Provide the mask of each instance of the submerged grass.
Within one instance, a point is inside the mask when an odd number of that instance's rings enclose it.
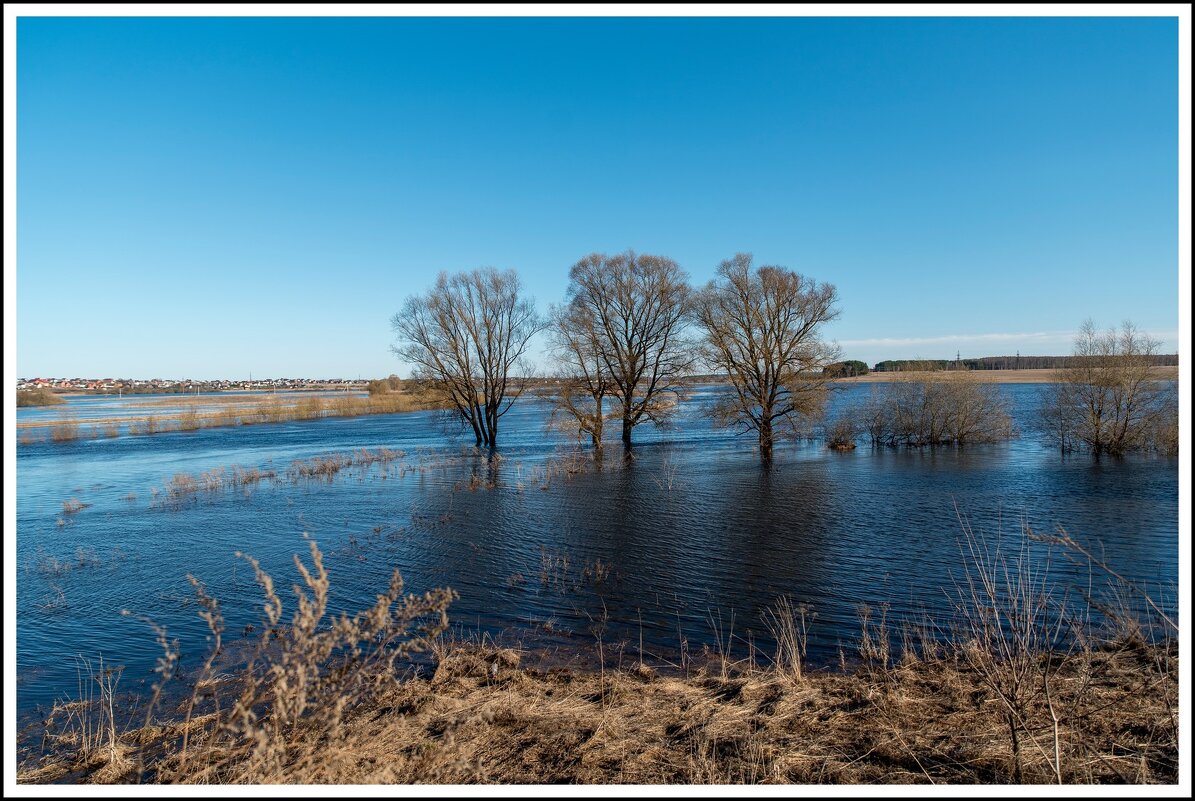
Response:
[[[22,431],[19,442],[26,445],[41,441],[68,442],[87,436],[95,438],[120,436],[119,425],[124,423],[126,435],[137,436],[212,428],[322,419],[329,417],[348,417],[405,412],[444,408],[445,401],[441,394],[432,389],[416,389],[408,391],[367,396],[346,395],[339,397],[273,397],[254,403],[247,403],[239,399],[228,400],[226,408],[203,413],[192,407],[178,414],[149,414],[144,416],[92,420],[84,428],[75,420],[68,417],[51,424],[26,423],[17,425]]]
[[[268,467],[245,467],[238,465],[216,467],[195,475],[183,473],[176,474],[166,482],[165,491],[152,490],[151,505],[180,508],[180,502],[198,495],[201,491],[211,493],[227,490],[247,490],[258,483],[286,480],[295,483],[304,480],[319,479],[330,480],[347,468],[354,467],[365,469],[375,465],[387,465],[404,459],[407,455],[405,451],[380,447],[374,450],[362,448],[355,451],[326,454],[303,460],[294,460],[282,475]],[[402,464],[399,468],[400,474],[431,467],[425,460],[417,464]]]
[[[861,610],[860,667],[846,672],[814,671],[805,664],[806,641],[815,617],[808,608],[781,598],[766,617],[777,647],[772,656],[732,659],[734,617],[710,616],[721,644],[708,663],[681,674],[644,656],[629,660],[603,641],[605,615],[593,625],[600,672],[536,667],[528,652],[498,646],[484,635],[471,641],[446,636],[451,589],[406,595],[397,571],[374,605],[353,615],[328,612],[330,580],[320,550],[311,543],[309,563],[294,560],[301,578],[289,624],[271,578],[248,556],[264,600],[260,636],[239,673],[214,673],[214,657],[221,649],[224,623],[219,604],[192,578],[213,645],[208,661],[189,679],[190,697],[174,710],[157,710],[160,689],[177,673],[178,646],[155,627],[163,653],[155,693],[142,724],[118,731],[112,711],[113,679],[57,707],[47,723],[42,754],[19,767],[20,782],[343,783],[1148,783],[1177,781],[1177,630],[1165,615],[1132,626],[1095,624],[1089,609],[1069,608],[1019,552],[983,541],[966,528],[956,624],[947,632],[904,637],[904,652],[896,658],[884,608]],[[551,581],[564,569],[557,555],[544,552],[544,573]],[[431,652],[430,669],[402,669],[420,651]]]

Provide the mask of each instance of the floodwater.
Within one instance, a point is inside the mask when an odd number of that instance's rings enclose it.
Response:
[[[1023,436],[1006,444],[920,450],[871,448],[836,453],[813,441],[781,445],[770,467],[761,464],[751,438],[711,427],[708,409],[717,387],[700,387],[683,402],[674,427],[636,429],[635,459],[627,463],[613,444],[601,468],[567,436],[547,431],[543,402],[526,396],[501,421],[499,461],[473,453],[472,441],[435,411],[20,445],[17,458],[17,530],[18,706],[23,715],[76,692],[76,655],[125,666],[121,690],[147,690],[159,651],[144,615],[181,642],[184,668],[198,664],[208,648],[188,573],[220,600],[232,641],[251,623],[260,627],[260,593],[239,550],[259,559],[292,611],[293,554],[307,555],[306,532],[323,550],[336,610],[364,609],[399,567],[410,592],[450,585],[460,596],[449,611],[453,621],[471,632],[524,632],[561,642],[626,644],[670,661],[732,635],[734,658],[769,646],[763,611],[783,594],[817,613],[809,632],[811,661],[829,665],[859,637],[861,604],[891,620],[950,619],[962,574],[960,515],[987,538],[1016,537],[1024,524],[1044,533],[1064,529],[1172,609],[1177,599],[1178,463],[1158,456],[1096,462],[1087,456],[1063,457],[1033,434],[1034,415],[1045,385],[1001,385]],[[234,466],[276,471],[278,480],[170,498],[166,488],[174,476]],[[343,470],[330,479],[288,479],[287,468],[296,460],[383,447],[404,452],[402,459]],[[1088,587],[1090,572],[1055,553],[1049,567],[1075,599]],[[70,399],[68,409],[85,414],[113,416],[121,400]],[[832,405],[843,409],[872,390],[856,384],[835,395]],[[88,506],[67,514],[63,502],[73,499]],[[48,411],[19,409],[19,422]]]

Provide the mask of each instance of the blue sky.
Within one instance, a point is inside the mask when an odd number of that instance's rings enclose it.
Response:
[[[407,375],[390,350],[389,319],[407,295],[427,289],[440,269],[515,268],[542,309],[563,299],[569,266],[588,252],[633,249],[673,257],[702,285],[721,261],[743,250],[838,286],[842,316],[825,330],[851,359],[1069,353],[1071,334],[1087,316],[1106,326],[1130,318],[1173,351],[1178,348],[1178,27],[1175,19],[223,19],[23,18],[17,28],[17,369],[18,375],[184,377]]]

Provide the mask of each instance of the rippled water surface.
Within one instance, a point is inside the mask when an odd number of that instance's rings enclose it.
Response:
[[[305,552],[304,531],[317,540],[325,554],[337,608],[360,609],[385,587],[391,569],[400,568],[411,592],[448,584],[461,594],[450,616],[472,630],[541,629],[546,619],[558,633],[591,640],[603,615],[607,641],[627,640],[664,655],[713,643],[715,626],[767,646],[762,611],[782,593],[818,612],[810,635],[813,660],[829,663],[859,632],[859,604],[886,609],[891,618],[949,614],[961,570],[959,513],[986,534],[1018,532],[1022,522],[1045,532],[1063,526],[1079,540],[1102,550],[1110,564],[1173,603],[1177,581],[1177,466],[1172,460],[1145,456],[1121,462],[1061,456],[1031,433],[1042,385],[1002,385],[1024,436],[1007,444],[931,450],[871,449],[840,453],[813,442],[781,446],[770,469],[761,465],[750,438],[711,428],[706,410],[716,388],[703,387],[686,400],[672,429],[638,429],[635,461],[624,464],[615,445],[600,470],[565,437],[545,431],[546,410],[538,400],[522,398],[502,420],[500,462],[490,464],[434,412],[375,416],[19,446],[17,462],[18,703],[23,712],[74,692],[76,653],[125,664],[124,688],[148,685],[157,649],[148,627],[121,609],[151,617],[180,639],[187,664],[202,656],[206,644],[186,574],[196,575],[221,602],[233,638],[261,611],[252,572],[233,552],[254,554],[283,589],[296,577],[291,555]],[[165,488],[176,473],[198,474],[230,465],[276,470],[280,480],[170,500]],[[292,461],[380,446],[405,452],[402,460],[342,471],[330,480],[284,478]],[[127,412],[120,400],[71,399],[79,418]],[[1065,582],[1086,587],[1087,572],[1059,558],[1051,566]],[[832,405],[842,408],[870,392],[864,384],[837,393]],[[63,510],[69,498],[89,505],[72,514]],[[21,409],[18,420],[32,420],[46,411]]]

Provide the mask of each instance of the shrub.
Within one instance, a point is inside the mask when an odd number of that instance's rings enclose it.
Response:
[[[1041,411],[1042,425],[1046,435],[1064,451],[1087,449],[1097,457],[1103,454],[1119,457],[1130,451],[1156,449],[1169,453],[1177,453],[1177,404],[1174,384],[1157,380],[1151,369],[1160,343],[1127,321],[1119,328],[1100,332],[1089,319],[1083,325],[1075,341],[1073,358],[1058,383],[1053,385]]]
[[[64,399],[45,386],[30,390],[17,390],[16,403],[17,407],[29,407],[38,406],[59,405],[65,403]]]
[[[403,388],[403,381],[396,375],[392,374],[387,379],[372,380],[367,383],[367,390],[370,396],[382,394],[400,392]]]
[[[916,446],[994,442],[1011,438],[1014,432],[1004,396],[996,386],[979,382],[968,372],[939,373],[930,379],[899,381],[873,388],[871,401],[858,413],[873,444]]]
[[[848,417],[844,416],[836,421],[827,429],[825,437],[828,447],[837,450],[850,450],[856,448],[856,438],[858,434],[858,425]]]

